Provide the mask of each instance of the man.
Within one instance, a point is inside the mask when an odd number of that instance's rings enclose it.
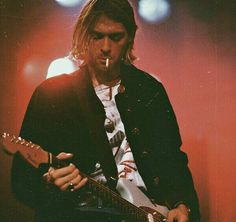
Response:
[[[73,39],[72,55],[83,62],[79,70],[70,75],[64,75],[46,80],[35,91],[30,102],[22,126],[20,136],[38,144],[54,154],[60,159],[67,159],[72,163],[67,166],[58,169],[50,167],[47,173],[44,168],[36,169],[25,162],[17,155],[14,160],[12,172],[12,179],[13,191],[18,198],[36,210],[36,220],[41,221],[120,221],[127,216],[115,209],[99,197],[94,197],[89,190],[87,184],[88,179],[79,172],[83,172],[97,180],[108,184],[112,178],[125,178],[144,191],[151,200],[164,205],[170,209],[167,219],[168,222],[178,221],[179,222],[194,221],[199,219],[199,210],[197,197],[190,172],[187,166],[187,155],[180,150],[181,140],[177,123],[173,110],[162,84],[148,74],[134,67],[132,63],[135,58],[132,52],[135,34],[137,29],[132,8],[127,0],[90,0],[83,8],[76,24]]]

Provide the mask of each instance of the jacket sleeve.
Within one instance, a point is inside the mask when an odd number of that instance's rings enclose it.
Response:
[[[31,207],[36,209],[46,207],[53,202],[58,203],[64,200],[62,199],[66,197],[59,190],[53,187],[48,187],[43,179],[43,174],[47,171],[48,167],[35,168],[27,162],[17,153],[14,157],[12,167],[12,177],[11,181],[12,185],[12,190],[15,197],[25,204]],[[38,87],[33,94],[31,98],[25,114],[20,133],[21,137],[43,147],[48,147],[44,136],[45,127],[47,119],[46,117],[47,113],[47,107],[48,105],[44,95],[41,93]]]
[[[155,105],[158,115],[158,119],[160,128],[155,129],[161,133],[157,134],[160,136],[159,144],[157,144],[158,150],[156,157],[158,170],[161,176],[160,177],[162,181],[162,187],[164,191],[167,203],[170,208],[174,208],[181,203],[185,203],[191,210],[191,219],[195,219],[199,218],[199,207],[197,195],[195,190],[193,181],[191,173],[188,167],[188,159],[186,154],[180,148],[182,143],[180,135],[179,130],[178,124],[172,107],[164,87],[160,84],[160,89],[158,97]]]
[[[34,207],[38,204],[41,204],[38,202],[40,195],[40,189],[42,182],[41,176],[38,170],[29,164],[17,153],[14,157],[13,161],[12,170],[12,190],[14,195],[20,200],[29,206]],[[38,91],[36,90],[32,96],[25,115],[20,132],[20,136],[25,139],[32,141],[36,143],[35,139],[36,137],[35,132],[37,132],[37,128],[39,125],[39,118],[40,118],[38,110]]]

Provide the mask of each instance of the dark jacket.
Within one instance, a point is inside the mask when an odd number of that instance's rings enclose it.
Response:
[[[148,74],[132,66],[123,66],[121,70],[121,83],[120,92],[115,98],[120,115],[125,127],[127,138],[132,150],[137,167],[147,187],[149,195],[161,203],[165,203],[170,209],[180,202],[184,202],[191,210],[191,215],[194,219],[199,217],[199,209],[197,196],[194,187],[191,174],[187,166],[188,162],[186,154],[180,150],[181,140],[175,115],[164,88],[161,83]],[[105,114],[103,106],[95,93],[85,68],[70,75],[63,75],[46,80],[34,92],[25,115],[20,134],[22,138],[33,141],[54,154],[62,152],[70,152],[74,154],[73,161],[81,171],[88,173],[92,171],[96,163],[100,162],[106,177],[117,176],[117,171],[104,127]],[[56,190],[48,189],[42,181],[43,172],[30,166],[22,160],[17,154],[14,159],[12,171],[12,183],[13,191],[18,198],[35,209],[40,215],[49,210],[57,212],[68,209],[72,207],[69,195]]]

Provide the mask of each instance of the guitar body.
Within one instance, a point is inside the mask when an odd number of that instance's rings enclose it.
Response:
[[[151,218],[152,213],[154,216],[156,211],[160,213],[164,216],[167,217],[169,210],[166,206],[158,205],[154,203],[152,203],[148,197],[138,188],[135,184],[128,180],[123,178],[120,178],[118,181],[116,189],[120,193],[121,197],[128,201],[137,207],[144,209],[146,210],[144,211],[149,211],[150,213],[149,217]],[[155,220],[151,220],[149,221],[153,221]]]

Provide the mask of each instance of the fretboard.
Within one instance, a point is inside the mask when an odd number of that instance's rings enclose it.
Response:
[[[141,208],[136,206],[130,202],[121,197],[119,194],[103,184],[96,181],[96,180],[89,176],[85,174],[80,172],[80,173],[82,177],[86,177],[88,180],[88,184],[89,188],[95,195],[108,202],[113,206],[121,211],[125,215],[127,215],[127,219],[129,219],[129,221],[138,222],[148,222],[149,220],[149,216],[150,212],[146,209]],[[153,219],[149,221],[157,222],[161,222],[165,221],[166,218],[161,214],[159,212],[155,212],[155,214],[151,216]],[[53,166],[58,168],[67,165],[65,162],[60,160],[55,157],[53,157]]]

